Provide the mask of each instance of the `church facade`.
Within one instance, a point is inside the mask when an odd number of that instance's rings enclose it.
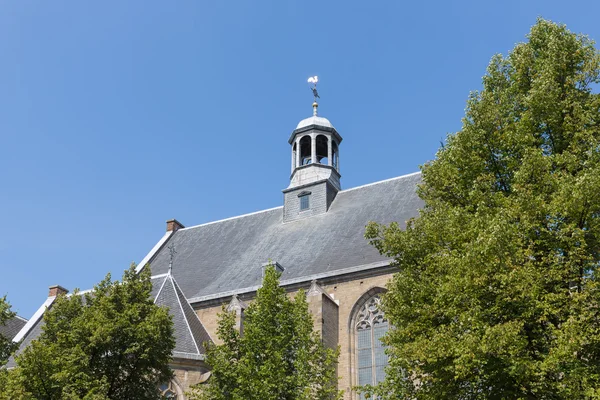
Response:
[[[166,232],[139,265],[139,269],[149,266],[152,270],[153,296],[156,303],[169,308],[175,325],[176,343],[172,366],[176,377],[161,388],[164,394],[180,400],[186,399],[185,393],[192,385],[210,380],[210,367],[205,363],[203,342],[218,342],[216,335],[218,316],[224,305],[237,313],[239,327],[243,326],[244,310],[253,299],[261,282],[265,266],[272,262],[281,273],[281,285],[292,294],[302,288],[306,292],[315,327],[326,346],[341,348],[338,368],[339,388],[345,391],[344,399],[357,399],[352,387],[365,384],[374,384],[383,379],[387,358],[379,339],[388,329],[387,321],[379,308],[379,299],[394,271],[389,259],[381,255],[364,238],[364,228],[370,220],[385,224],[395,221],[402,225],[417,214],[423,203],[415,192],[421,176],[416,173],[345,190],[341,187],[340,151],[342,138],[330,121],[317,115],[317,106],[315,102],[312,116],[301,121],[288,139],[291,149],[291,181],[283,191],[283,206],[195,226],[186,227],[175,219],[167,221]],[[53,287],[46,302],[21,330],[15,339],[22,340],[21,351],[41,331],[43,314],[63,288]]]

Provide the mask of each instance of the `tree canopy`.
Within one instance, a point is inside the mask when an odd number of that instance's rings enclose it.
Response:
[[[12,338],[5,337],[0,332],[0,367],[5,364],[12,352],[16,349],[16,345],[12,342]],[[15,313],[11,311],[11,307],[5,296],[0,298],[0,326],[4,326],[10,319],[15,317]]]
[[[171,318],[167,310],[154,304],[150,296],[151,287],[149,267],[137,274],[133,265],[124,274],[121,282],[113,281],[109,275],[90,292],[83,294],[76,291],[70,296],[60,295],[44,316],[43,333],[15,358],[18,366],[9,373],[9,382],[0,393],[0,399],[83,399],[90,400],[119,399],[125,400],[138,399],[160,399],[159,384],[170,381],[172,373],[168,365],[175,343]]]
[[[375,391],[383,398],[438,399],[549,399],[600,398],[600,290],[599,285],[600,229],[600,96],[593,92],[600,77],[600,56],[591,39],[571,32],[564,26],[540,18],[529,33],[526,42],[518,44],[506,57],[494,55],[484,77],[482,90],[470,94],[461,131],[449,136],[433,161],[423,166],[419,194],[425,203],[419,218],[409,221],[404,231],[395,223],[385,226],[371,223],[365,235],[381,253],[394,258],[398,269],[383,300],[385,315],[394,327],[385,338],[390,357],[387,380]]]
[[[337,373],[336,369],[338,350],[324,348],[317,333],[313,332],[313,320],[309,312],[305,292],[299,291],[293,300],[288,297],[285,290],[279,286],[279,274],[272,265],[266,269],[262,287],[258,290],[256,298],[245,311],[242,336],[236,328],[236,313],[224,310],[220,315],[217,335],[223,344],[208,346],[207,360],[213,371],[208,385],[197,387],[191,398],[199,400],[278,400],[282,399],[297,400],[319,400],[340,399],[340,394],[337,390]]]

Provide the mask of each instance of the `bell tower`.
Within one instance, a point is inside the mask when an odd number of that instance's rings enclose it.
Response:
[[[288,141],[291,146],[291,176],[289,186],[283,190],[284,196],[284,211],[283,222],[289,222],[327,212],[337,193],[341,189],[340,178],[339,145],[343,139],[328,119],[318,116],[318,104],[316,100],[319,97],[314,86],[313,91],[315,98],[313,105],[313,116],[300,121],[296,128],[292,133]]]

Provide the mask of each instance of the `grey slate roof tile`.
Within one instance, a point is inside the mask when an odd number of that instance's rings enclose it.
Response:
[[[206,352],[203,344],[212,340],[183,294],[177,283],[169,273],[165,277],[155,278],[152,281],[154,288],[158,288],[156,292],[155,303],[158,305],[167,307],[173,318],[176,345],[173,353],[180,353],[193,356],[203,356]]]
[[[14,316],[14,317],[10,319],[4,324],[0,324],[0,335],[4,336],[4,337],[9,339],[13,339],[22,328],[26,325],[27,320],[23,318],[18,316]]]
[[[416,193],[416,189],[421,180],[420,172],[380,182],[339,192],[327,213],[283,224],[282,207],[179,230],[170,238],[169,243],[175,246],[177,252],[173,261],[173,272],[187,299],[221,293],[259,285],[262,277],[262,265],[270,259],[278,262],[285,268],[281,280],[301,278],[321,273],[378,262],[386,260],[364,238],[364,230],[367,223],[373,221],[386,224],[396,220],[403,227],[406,221],[416,216],[423,203]],[[164,246],[150,262],[153,274],[167,273],[170,258],[168,249]]]
[[[12,368],[16,366],[15,357],[23,352],[26,347],[28,347],[31,342],[40,336],[43,331],[43,327],[45,323],[43,318],[40,318],[27,333],[21,342],[16,352],[9,359],[6,365],[7,368]]]

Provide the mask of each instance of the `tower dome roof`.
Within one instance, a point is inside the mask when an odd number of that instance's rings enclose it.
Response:
[[[300,129],[311,125],[316,125],[329,128],[334,128],[330,121],[327,119],[323,117],[317,116],[312,116],[310,117],[305,119],[299,122],[296,128],[296,129]]]

